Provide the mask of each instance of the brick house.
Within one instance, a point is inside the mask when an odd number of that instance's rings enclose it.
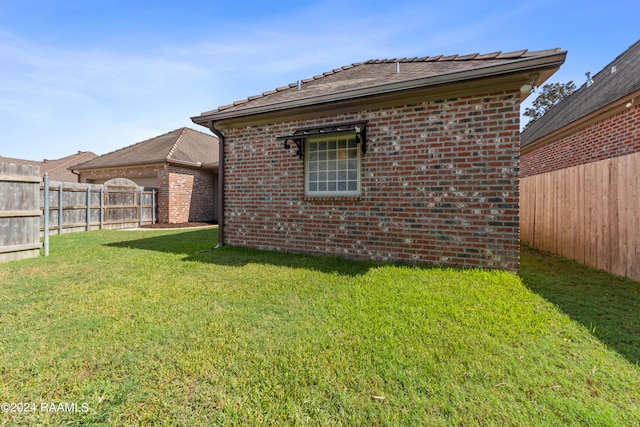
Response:
[[[98,156],[95,153],[87,151],[78,151],[77,153],[57,159],[46,159],[39,161],[11,158],[0,156],[0,162],[9,163],[34,165],[39,167],[41,178],[47,172],[51,181],[68,182],[79,182],[79,176],[68,169],[68,166],[82,162],[88,161]]]
[[[158,208],[157,217],[159,223],[180,223],[192,221],[217,221],[217,203],[218,139],[214,136],[187,128],[181,128],[167,133],[100,156],[86,162],[68,168],[80,174],[81,182],[94,183],[103,183],[114,178],[128,178],[140,186],[158,189]]]
[[[613,273],[640,280],[640,225],[637,219],[640,215],[640,196],[638,192],[640,167],[640,41],[637,41],[569,96],[554,106],[522,133],[520,154],[521,160],[520,174],[522,185],[522,239],[537,247]],[[568,207],[568,212],[559,211],[559,207]]]
[[[572,94],[552,108],[549,112],[532,124],[522,133],[521,150],[521,176],[524,177],[596,161],[640,152],[640,101],[640,41],[638,41]]]
[[[353,64],[192,117],[193,122],[208,128],[220,137],[220,184],[221,192],[219,244],[302,253],[335,255],[350,258],[468,267],[500,268],[515,271],[519,269],[518,208],[519,109],[524,85],[543,82],[563,64],[566,53],[556,49],[544,51],[459,55],[392,60],[375,60]]]

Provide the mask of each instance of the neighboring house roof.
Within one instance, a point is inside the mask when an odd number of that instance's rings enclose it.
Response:
[[[531,52],[524,50],[506,53],[498,52],[486,54],[457,55],[380,60],[371,60],[342,67],[329,72],[226,105],[192,118],[195,123],[206,126],[213,120],[241,117],[270,112],[356,99],[384,94],[398,93],[418,88],[433,87],[449,83],[467,82],[488,77],[504,76],[516,73],[525,73],[529,71],[538,73],[537,81],[544,81],[563,63],[566,53],[558,49]]]
[[[75,165],[70,168],[79,171],[84,170],[164,163],[175,164],[190,167],[216,167],[218,163],[218,138],[189,128],[184,127],[100,156],[90,161]]]
[[[525,129],[521,135],[521,147],[525,147],[537,140],[586,116],[606,107],[619,100],[640,90],[640,39],[600,71],[592,77],[593,84],[585,83],[575,92],[552,107],[541,117]]]
[[[48,172],[50,181],[74,182],[78,182],[78,176],[69,170],[67,166],[87,161],[97,157],[96,153],[85,151],[78,151],[78,153],[58,159],[51,160],[45,159],[42,161],[34,161],[30,160],[9,158],[0,156],[0,162],[23,164],[30,164],[39,166],[40,176],[45,176],[43,175]]]

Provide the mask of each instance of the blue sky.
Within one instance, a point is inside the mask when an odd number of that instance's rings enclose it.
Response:
[[[102,154],[186,126],[208,132],[190,121],[190,116],[345,65],[371,59],[559,48],[569,51],[565,64],[548,82],[574,81],[579,88],[585,81],[585,71],[597,72],[640,38],[638,0],[586,1],[427,1],[423,0],[365,1],[342,0],[257,2],[217,0],[201,1],[37,0],[0,0],[0,156],[37,160],[59,158],[82,150]]]

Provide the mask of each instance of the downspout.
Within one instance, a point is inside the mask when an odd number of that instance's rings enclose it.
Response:
[[[224,185],[224,152],[225,136],[217,129],[215,127],[213,120],[208,123],[210,123],[209,128],[219,139],[219,156],[218,179],[218,195],[219,199],[217,208],[218,212],[218,243],[216,247],[224,246],[225,243],[224,238]]]
[[[78,176],[77,182],[80,183],[81,183],[81,177],[80,173],[76,172],[75,170],[69,169],[72,173]]]

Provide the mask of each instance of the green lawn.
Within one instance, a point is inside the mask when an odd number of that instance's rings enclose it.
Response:
[[[421,268],[231,248],[212,250],[216,229],[162,231],[99,231],[51,237],[51,256],[0,265],[0,425],[406,425],[523,426],[546,425],[640,426],[640,285],[524,248],[521,277],[504,272]]]

